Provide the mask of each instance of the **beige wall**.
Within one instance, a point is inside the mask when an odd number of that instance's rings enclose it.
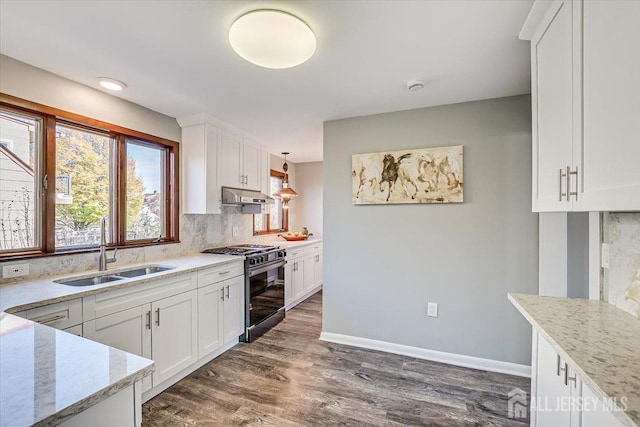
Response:
[[[316,236],[323,236],[323,182],[323,162],[296,163],[296,185],[295,190],[299,193],[299,197],[295,200],[296,208],[296,222],[294,225],[295,229],[300,229],[305,226]]]
[[[176,141],[181,141],[181,130],[175,119],[87,86],[77,83],[0,54],[0,92],[42,104],[146,133]]]

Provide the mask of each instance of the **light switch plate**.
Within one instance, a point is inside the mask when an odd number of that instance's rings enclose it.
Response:
[[[15,264],[3,266],[2,271],[2,278],[9,278],[25,276],[29,274],[29,264]]]
[[[610,269],[610,245],[606,243],[602,243],[601,254],[601,264],[602,268]]]
[[[239,235],[239,228],[235,226],[233,227],[232,228],[232,237],[238,237]]]
[[[438,317],[438,304],[434,302],[428,302],[427,305],[427,316],[432,317]]]

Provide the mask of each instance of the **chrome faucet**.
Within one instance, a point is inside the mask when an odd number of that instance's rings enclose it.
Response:
[[[115,249],[111,258],[107,257],[106,252],[106,219],[103,215],[100,220],[100,228],[101,240],[100,244],[99,267],[99,271],[106,271],[108,263],[113,263],[117,261],[116,257],[117,249]]]

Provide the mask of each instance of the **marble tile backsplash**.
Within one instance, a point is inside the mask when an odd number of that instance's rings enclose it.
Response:
[[[207,248],[225,245],[252,242],[253,222],[253,215],[240,213],[240,208],[232,207],[224,207],[222,215],[180,215],[180,243],[160,245],[118,250],[116,263],[108,265],[108,269],[112,269],[130,264],[150,262],[160,262],[165,259],[199,252]],[[62,255],[31,259],[27,261],[18,261],[0,262],[0,266],[12,263],[28,263],[30,272],[29,276],[10,279],[0,278],[0,284],[36,279],[48,276],[66,274],[97,269],[98,263],[98,256],[96,252],[82,254]],[[236,237],[232,236],[232,228],[237,226],[240,234]]]
[[[604,299],[614,305],[640,318],[640,213],[609,213],[608,229],[610,248],[610,267],[605,276],[604,287]]]

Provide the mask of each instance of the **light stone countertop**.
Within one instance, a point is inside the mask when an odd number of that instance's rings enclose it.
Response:
[[[299,241],[287,241],[280,237],[270,238],[267,240],[261,240],[260,243],[276,245],[283,249],[295,249],[300,247],[309,246],[315,244],[321,244],[323,240],[320,238],[316,238],[313,236],[307,240]]]
[[[520,294],[508,294],[508,298],[519,311],[554,348],[599,398],[612,398],[619,402],[626,399],[626,410],[613,411],[617,418],[626,426],[640,426],[640,320],[606,302],[580,299],[573,299]]]
[[[98,272],[88,271],[83,273],[15,283],[0,286],[0,427],[16,427],[36,425],[56,425],[83,411],[153,373],[153,361],[7,313],[20,311],[71,299],[144,283],[219,265],[244,261],[243,256],[205,255],[201,254],[156,262],[130,265],[100,273],[112,274],[144,265],[158,265],[176,267],[171,270],[150,275],[90,286],[76,287],[53,283],[58,278],[83,278]]]

